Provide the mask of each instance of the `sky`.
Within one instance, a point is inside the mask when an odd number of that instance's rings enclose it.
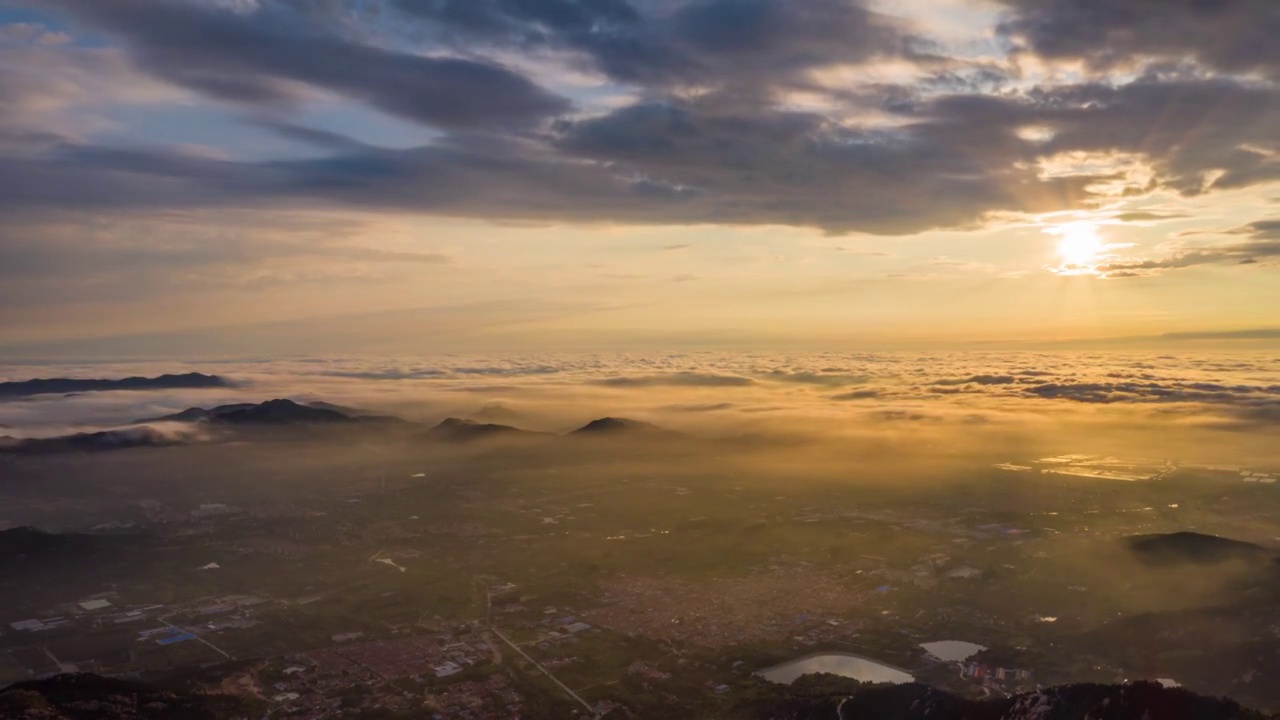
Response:
[[[1270,0],[407,0],[0,0],[0,357],[17,358],[284,356],[305,354],[752,348],[1177,347],[1249,349],[1280,344],[1280,4]]]

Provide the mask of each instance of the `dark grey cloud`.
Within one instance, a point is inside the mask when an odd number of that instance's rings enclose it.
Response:
[[[1145,277],[1165,271],[1204,265],[1243,264],[1248,265],[1270,262],[1280,257],[1280,220],[1266,220],[1252,223],[1223,234],[1244,238],[1237,240],[1181,250],[1163,258],[1138,260],[1119,260],[1099,266],[1097,270],[1109,277]]]
[[[124,208],[331,203],[353,207],[390,208],[441,214],[521,219],[600,220],[658,223],[788,224],[887,233],[904,233],[974,222],[993,210],[1057,210],[1087,196],[1088,176],[1041,182],[1032,169],[1011,170],[1001,165],[1012,153],[982,155],[930,127],[899,135],[841,130],[818,117],[767,110],[754,117],[700,118],[696,135],[685,137],[672,125],[648,133],[641,126],[648,110],[640,108],[569,126],[553,145],[510,137],[455,134],[428,146],[405,150],[353,149],[322,158],[290,161],[236,162],[160,148],[109,148],[69,144],[38,157],[0,158],[0,208]]]
[[[1212,189],[1238,188],[1280,179],[1280,167],[1269,156],[1277,141],[1275,128],[1280,125],[1280,92],[1274,86],[1253,84],[1226,79],[1161,80],[1142,79],[1120,86],[1089,84],[1037,92],[1037,118],[1057,132],[1045,146],[1047,152],[1089,151],[1103,153],[1135,153],[1149,158],[1158,173],[1153,183],[1191,196]]]
[[[332,371],[325,374],[329,376],[364,380],[410,380],[448,378],[449,374],[446,370],[430,369],[415,369],[413,370],[389,370],[381,371],[377,370],[363,371]]]
[[[1012,384],[1023,381],[1012,375],[994,375],[984,374],[982,375],[975,375],[964,378],[944,379],[934,381],[934,385],[947,386],[953,386],[970,384],[985,385],[1003,385]]]
[[[1147,58],[1179,62],[1192,58],[1203,66],[1234,73],[1280,74],[1280,47],[1274,39],[1280,34],[1280,6],[1270,0],[998,0],[1011,11],[1001,28],[1006,35],[1023,38],[1034,52],[1049,58],[1081,58],[1099,70],[1126,66]]]
[[[306,15],[289,11],[284,3],[264,3],[260,11],[240,13],[214,6],[168,0],[50,0],[46,5],[66,11],[79,20],[117,36],[128,45],[139,68],[171,82],[218,98],[255,105],[287,104],[297,99],[305,85],[364,101],[391,114],[442,127],[506,126],[520,125],[569,110],[569,102],[540,87],[523,76],[490,61],[399,52],[334,35],[306,22]]]
[[[529,366],[485,366],[455,367],[450,370],[458,375],[471,376],[510,376],[558,374],[562,369],[553,365],[531,365]]]
[[[838,123],[824,114],[773,109],[722,107],[716,99],[644,101],[601,116],[563,124],[557,146],[564,153],[588,157],[642,177],[687,190],[681,210],[711,222],[810,224],[833,230],[854,229],[888,234],[972,223],[994,210],[1038,211],[1085,206],[1097,198],[1098,183],[1124,180],[1114,169],[1047,177],[1037,169],[1044,162],[1073,153],[1141,157],[1156,173],[1147,185],[1132,185],[1124,192],[1140,194],[1164,187],[1187,195],[1280,180],[1280,168],[1268,154],[1280,122],[1280,90],[1222,79],[1169,81],[1142,79],[1123,85],[1084,84],[1040,88],[1024,95],[955,94],[896,102],[887,108],[909,120],[899,128],[875,130]],[[1046,141],[1027,140],[1019,132],[1026,126],[1046,127],[1052,136]]]
[[[864,383],[870,378],[866,375],[852,374],[836,371],[809,371],[774,370],[763,375],[766,379],[782,382],[834,387]]]
[[[1165,382],[1081,382],[1047,383],[1024,389],[1026,394],[1048,399],[1065,399],[1080,402],[1106,404],[1122,402],[1127,403],[1218,403],[1248,405],[1280,403],[1280,386],[1227,386],[1214,383],[1184,383],[1163,381]]]
[[[1035,162],[1071,153],[1092,153],[1102,156],[1122,154],[1145,158],[1156,174],[1148,186],[1131,186],[1127,192],[1137,195],[1162,187],[1192,196],[1212,189],[1238,188],[1280,179],[1280,167],[1270,159],[1280,118],[1280,90],[1272,86],[1221,78],[1165,79],[1144,77],[1120,85],[1101,82],[1038,87],[1023,95],[994,96],[975,94],[959,94],[901,103],[894,110],[922,121],[915,132],[946,147],[966,145],[992,157],[989,173],[1019,162]],[[1048,131],[1048,138],[1037,142],[1018,142],[1017,129],[1032,126]],[[1100,171],[1094,180],[1119,179]]]
[[[9,214],[71,209],[110,212],[182,208],[370,208],[506,220],[697,224],[779,224],[887,234],[976,226],[996,211],[1037,212],[1090,207],[1100,199],[1098,184],[1123,180],[1113,168],[1045,175],[1042,165],[1069,153],[1136,156],[1151,165],[1153,180],[1125,191],[1136,195],[1163,188],[1189,195],[1280,180],[1280,166],[1269,156],[1280,121],[1280,89],[1238,79],[1149,74],[1127,83],[1086,83],[990,93],[1000,83],[997,70],[931,56],[910,32],[852,0],[405,0],[262,0],[252,12],[177,0],[51,0],[47,4],[121,40],[139,69],[194,91],[252,107],[256,126],[325,153],[302,160],[236,161],[165,147],[107,147],[56,135],[21,153],[0,154],[0,209]],[[422,147],[389,150],[264,111],[294,101],[310,89],[335,94],[446,131]],[[632,85],[637,100],[599,113],[569,114],[569,103],[490,58],[514,56],[553,71],[570,61]],[[865,84],[853,89],[817,87],[812,70],[873,62],[884,57],[941,68],[913,87]],[[1038,13],[1063,12],[1058,3],[1011,0],[1011,25]],[[825,101],[804,112],[780,102],[790,90],[809,90]],[[1046,137],[1029,139],[1020,131],[1030,125],[1046,129]],[[0,148],[6,130],[0,81]],[[891,121],[860,120],[863,111]],[[1116,267],[1116,276],[1145,269]]]
[[[1090,195],[1085,188],[1097,178],[1077,177],[1044,180],[1030,166],[1016,167],[1014,162],[1033,160],[1037,149],[1017,137],[1011,127],[995,128],[948,117],[943,110],[908,127],[891,130],[871,130],[840,124],[821,114],[765,108],[725,111],[714,98],[697,101],[658,101],[638,103],[595,118],[563,124],[556,145],[563,153],[590,158],[635,176],[660,181],[685,191],[684,201],[666,211],[672,216],[721,223],[772,223],[819,226],[833,231],[856,230],[893,234],[975,222],[994,209],[1037,211],[1068,206]]]
[[[456,136],[430,146],[405,150],[355,149],[315,159],[287,161],[241,162],[161,148],[113,148],[67,144],[41,156],[0,158],[0,206],[12,208],[75,208],[120,209],[257,205],[324,202],[356,207],[391,208],[448,214],[530,218],[574,216],[584,219],[651,212],[668,203],[633,193],[633,182],[602,170],[556,159],[538,147],[511,138]],[[574,204],[588,200],[594,202],[575,211]]]
[[[690,372],[642,376],[621,376],[592,381],[596,385],[618,388],[683,387],[745,387],[757,384],[752,379],[744,377]]]
[[[867,400],[879,398],[882,394],[880,390],[872,388],[865,388],[863,389],[858,389],[832,396],[831,399],[844,401],[851,400]]]
[[[640,84],[652,89],[692,85],[737,95],[757,96],[783,86],[806,85],[806,71],[839,63],[860,63],[879,56],[907,54],[914,43],[898,24],[852,0],[807,0],[801,4],[784,0],[468,0],[396,0],[392,4],[436,33],[437,38],[460,44],[486,43],[497,46],[571,54],[585,65],[617,81]]]
[[[336,152],[354,152],[375,151],[377,147],[335,132],[317,129],[293,123],[268,118],[248,119],[246,124],[266,129],[290,140],[319,148]]]
[[[1079,403],[1103,405],[1157,405],[1170,408],[1170,412],[1205,418],[1209,425],[1220,429],[1246,431],[1270,427],[1280,423],[1280,385],[1232,385],[1210,382],[1184,382],[1160,380],[1149,382],[1105,382],[1083,381],[1048,383],[1024,389],[1025,395],[1051,400],[1065,400]]]

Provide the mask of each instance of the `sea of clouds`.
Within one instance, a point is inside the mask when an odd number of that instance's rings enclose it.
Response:
[[[1264,353],[1161,355],[1092,352],[838,353],[707,353],[567,355],[256,359],[234,361],[28,364],[0,366],[0,379],[10,381],[42,377],[106,378],[196,371],[226,377],[233,388],[93,392],[69,396],[47,395],[0,401],[0,434],[34,437],[121,426],[189,408],[285,397],[300,401],[326,401],[428,422],[456,414],[546,430],[565,430],[601,415],[623,415],[703,432],[755,430],[838,433],[846,429],[907,425],[1006,428],[1031,431],[1068,422],[1136,428],[1191,428],[1208,432],[1280,436],[1280,358]]]

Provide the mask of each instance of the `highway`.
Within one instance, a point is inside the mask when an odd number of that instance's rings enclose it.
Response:
[[[496,627],[490,626],[490,630],[499,638],[533,665],[550,679],[575,701],[584,707],[593,718],[599,717],[590,704],[559,680],[539,663],[531,657],[499,631]]]

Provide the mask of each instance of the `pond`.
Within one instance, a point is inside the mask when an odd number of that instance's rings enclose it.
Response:
[[[915,681],[913,676],[902,670],[868,658],[848,653],[822,653],[805,656],[761,670],[757,674],[775,683],[790,684],[802,675],[814,673],[827,673],[854,679],[862,682],[902,684]]]
[[[943,661],[960,662],[986,649],[985,647],[974,643],[962,641],[947,640],[937,642],[925,643],[920,646],[933,656]]]

